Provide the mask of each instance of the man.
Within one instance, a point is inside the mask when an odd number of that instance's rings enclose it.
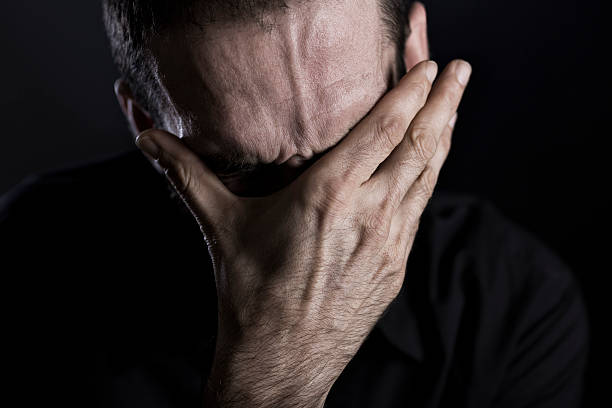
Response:
[[[34,344],[45,396],[58,395],[84,406],[328,407],[464,406],[468,407],[579,406],[588,345],[588,323],[581,295],[570,270],[547,247],[499,214],[491,205],[473,197],[431,193],[449,149],[457,109],[472,68],[463,60],[452,61],[441,73],[429,58],[425,9],[421,3],[364,0],[246,1],[182,1],[178,2],[106,0],[103,9],[114,55],[123,76],[116,84],[117,95],[138,145],[155,170],[139,154],[131,153],[89,166],[51,174],[23,183],[2,201],[2,229],[7,253],[21,269],[12,287],[28,283],[29,323],[47,334]]]

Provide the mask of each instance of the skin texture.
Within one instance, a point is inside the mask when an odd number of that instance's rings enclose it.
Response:
[[[374,38],[379,18],[374,9],[364,8],[352,15],[349,2],[339,1],[332,6],[314,5],[303,10],[310,18],[297,18],[299,12],[270,16],[275,28],[258,34],[255,26],[233,31],[221,26],[185,55],[178,44],[171,54],[191,57],[159,62],[171,106],[167,130],[145,130],[147,113],[139,111],[126,90],[118,86],[120,101],[138,135],[136,145],[166,174],[199,223],[213,260],[219,303],[219,334],[211,375],[206,384],[204,406],[321,407],[331,387],[390,302],[396,297],[404,281],[405,267],[422,212],[431,195],[449,148],[456,112],[470,73],[469,64],[458,60],[451,62],[434,82],[438,66],[427,59],[425,10],[418,2],[410,12],[412,34],[406,42],[404,58],[409,71],[387,92],[394,54]],[[206,160],[226,149],[243,161],[271,165],[267,180],[282,179],[268,195],[255,183],[254,194],[238,194],[248,190],[249,174],[227,181]],[[187,77],[190,87],[180,85]],[[295,170],[287,177],[287,166]]]
[[[319,154],[335,145],[399,79],[394,71],[395,45],[385,39],[377,2],[369,0],[343,1],[333,2],[311,1],[267,17],[266,29],[254,21],[218,23],[201,30],[194,27],[178,27],[156,41],[155,50],[160,80],[168,105],[164,129],[178,136],[207,163],[234,193],[242,195],[265,195],[285,185],[297,176]],[[415,49],[409,66],[428,58],[426,43],[424,49]],[[135,135],[150,126],[135,126]]]

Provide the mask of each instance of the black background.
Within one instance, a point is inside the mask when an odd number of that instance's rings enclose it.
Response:
[[[609,6],[603,1],[581,2],[577,0],[499,1],[470,0],[466,1],[430,0],[427,4],[432,58],[442,65],[457,57],[468,60],[475,69],[459,113],[452,150],[441,175],[438,188],[477,194],[489,198],[507,215],[544,240],[570,264],[583,289],[590,315],[592,343],[585,406],[609,406],[602,391],[609,376],[606,349],[611,344],[607,335],[608,287],[610,239],[609,156],[610,85],[607,62]],[[111,88],[117,74],[111,60],[100,17],[99,2],[76,0],[57,2],[34,0],[3,4],[0,28],[2,94],[0,101],[2,136],[0,143],[0,195],[28,174],[82,162],[134,147]]]

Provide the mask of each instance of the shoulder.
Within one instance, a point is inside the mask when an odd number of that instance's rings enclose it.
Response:
[[[468,368],[473,378],[465,377],[460,380],[466,388],[471,380],[486,385],[480,397],[488,395],[496,406],[516,406],[538,402],[542,406],[578,406],[589,345],[589,323],[581,288],[572,270],[555,251],[534,235],[507,217],[489,201],[475,196],[441,193],[432,199],[422,218],[422,230],[419,236],[430,300],[434,308],[447,353],[464,353],[452,364],[451,372],[459,373]]]
[[[164,178],[156,172],[138,150],[111,156],[99,160],[28,177],[0,198],[0,242],[5,285],[10,289],[4,297],[6,302],[19,310],[18,316],[8,320],[8,331],[15,334],[10,340],[10,348],[18,358],[8,360],[7,364],[17,370],[28,367],[24,375],[30,384],[37,379],[28,373],[44,373],[49,380],[44,390],[53,395],[71,395],[76,383],[83,397],[90,397],[89,379],[107,380],[107,367],[99,365],[100,358],[117,357],[113,370],[121,370],[165,347],[171,347],[173,353],[181,353],[195,333],[191,322],[199,318],[208,323],[215,286],[207,274],[194,267],[206,250],[200,239],[198,227],[175,216]],[[44,341],[38,341],[43,333]]]
[[[0,197],[0,220],[4,221],[11,217],[22,215],[25,211],[30,215],[35,215],[34,208],[38,212],[48,209],[60,209],[59,206],[75,206],[89,200],[94,200],[107,197],[126,189],[127,185],[146,171],[143,165],[143,160],[136,151],[129,151],[70,166],[63,167],[42,173],[30,175]]]
[[[159,194],[161,198],[165,192],[163,181],[139,151],[127,151],[99,158],[95,160],[32,175],[26,178],[0,197],[0,224],[4,234],[20,234],[52,228],[57,233],[74,228],[79,229],[88,224],[91,229],[97,224],[104,226],[111,220],[119,220],[128,213],[129,208],[137,210],[153,194]]]
[[[0,198],[0,241],[5,251],[5,262],[40,274],[47,268],[58,270],[66,275],[75,274],[84,267],[97,268],[104,263],[108,264],[119,258],[130,260],[137,245],[149,244],[158,225],[152,222],[153,214],[168,213],[169,201],[165,181],[138,151],[134,151],[111,156],[94,161],[30,176],[24,180]]]
[[[431,257],[442,260],[453,261],[456,266],[464,266],[459,270],[478,272],[473,278],[480,280],[484,288],[493,289],[503,283],[506,293],[525,292],[525,285],[534,286],[574,287],[577,283],[573,272],[563,260],[561,256],[534,234],[508,217],[489,200],[475,195],[442,192],[431,199],[422,221],[424,231],[421,238],[427,242]]]

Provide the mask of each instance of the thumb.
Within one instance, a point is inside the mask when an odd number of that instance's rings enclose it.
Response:
[[[136,139],[136,145],[148,156],[157,162],[177,192],[189,208],[202,228],[212,227],[225,217],[227,219],[227,209],[231,207],[235,197],[218,178],[177,136],[159,129],[150,129],[141,133]]]

